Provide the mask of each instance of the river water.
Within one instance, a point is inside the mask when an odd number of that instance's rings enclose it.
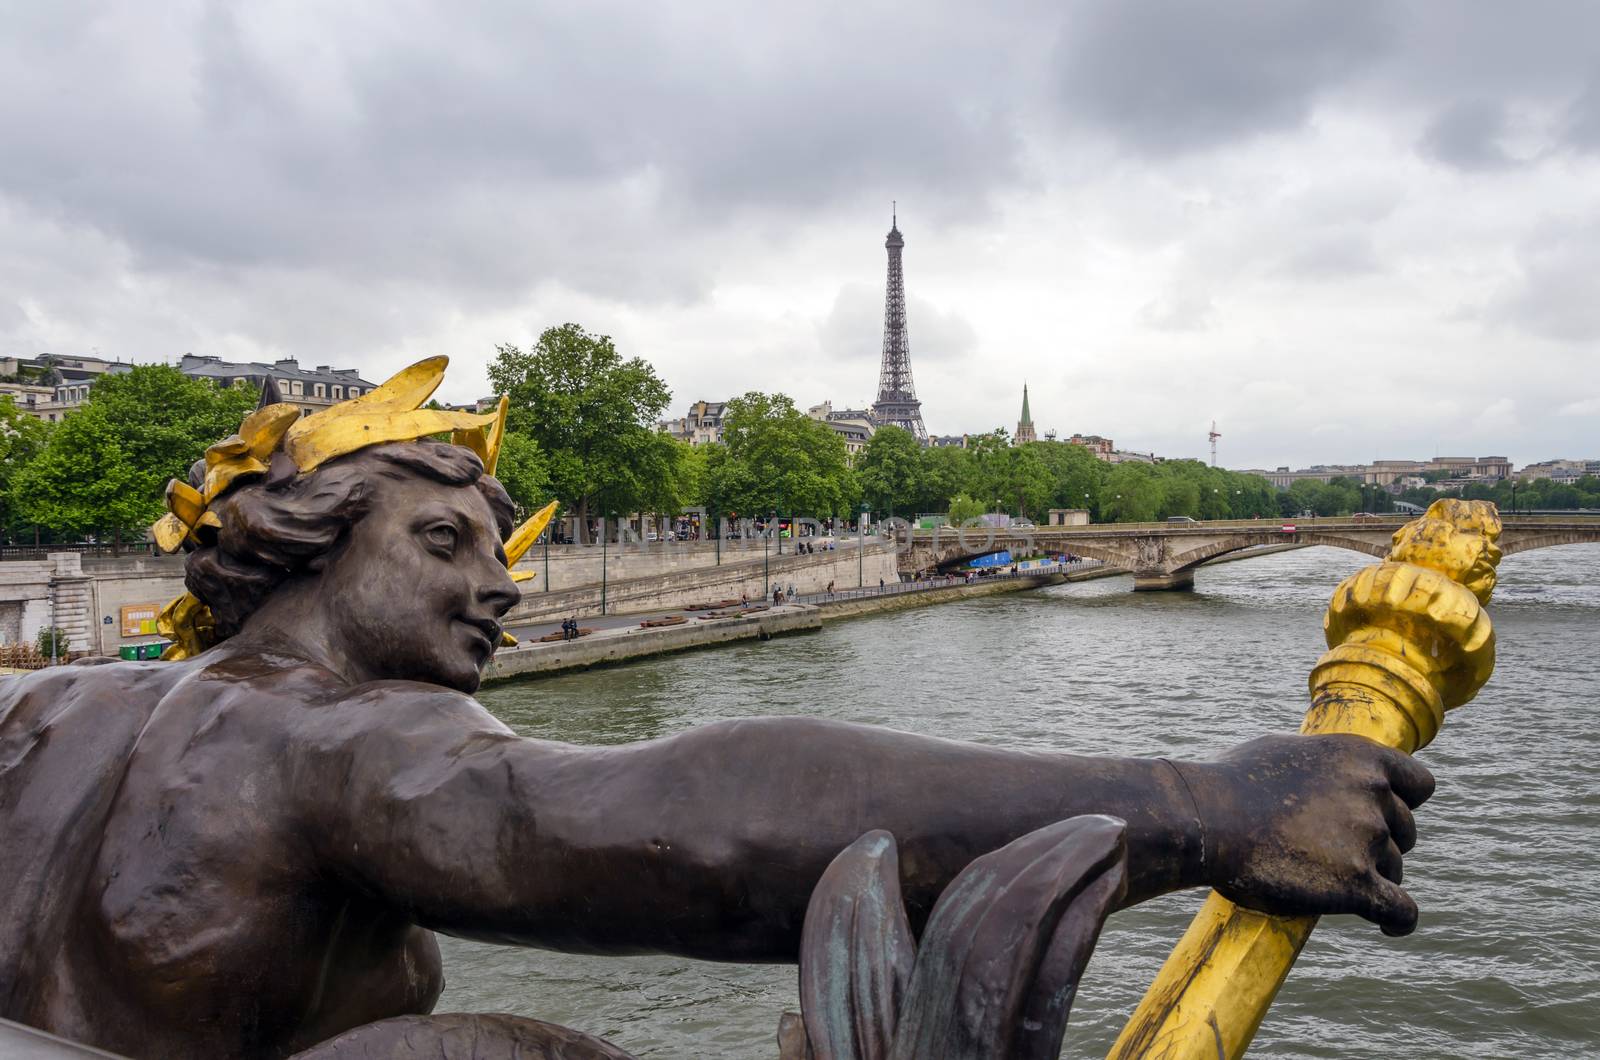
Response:
[[[521,733],[576,742],[611,743],[661,736],[716,719],[765,714],[806,714],[1005,745],[1108,754],[1198,756],[1270,730],[1294,730],[1305,707],[1307,671],[1322,650],[1320,615],[1336,582],[1370,560],[1347,551],[1315,548],[1200,569],[1193,593],[1133,594],[1122,577],[833,623],[817,634],[735,646],[485,690],[482,702]],[[1423,758],[1440,780],[1437,795],[1419,813],[1421,841],[1406,863],[1406,883],[1423,910],[1418,932],[1398,941],[1349,916],[1323,920],[1254,1041],[1253,1055],[1277,1057],[1600,1057],[1600,582],[1600,548],[1571,545],[1508,557],[1491,611],[1498,634],[1498,669],[1479,699],[1453,714]],[[643,1057],[772,1058],[778,1014],[798,1007],[793,967],[710,964],[667,957],[593,958],[476,944],[442,938],[448,984],[437,1011],[513,1011],[599,1033]],[[1166,897],[1112,917],[1081,984],[1063,1056],[1102,1056],[1199,903],[1195,893]]]

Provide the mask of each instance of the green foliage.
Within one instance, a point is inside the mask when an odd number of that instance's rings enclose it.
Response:
[[[1533,479],[1516,482],[1513,494],[1513,482],[1476,483],[1444,490],[1430,488],[1410,489],[1403,492],[1400,499],[1426,507],[1437,498],[1451,496],[1492,501],[1504,512],[1540,510],[1600,509],[1600,477],[1584,476],[1571,483],[1558,483],[1549,479]]]
[[[971,524],[980,518],[986,511],[986,506],[981,502],[976,500],[965,494],[958,494],[950,499],[948,517],[950,524],[958,527]]]
[[[0,396],[0,532],[13,533],[21,530],[24,523],[18,518],[11,494],[11,483],[17,475],[45,446],[48,440],[51,425],[19,410],[10,396]]]
[[[212,444],[233,433],[257,403],[259,395],[245,388],[217,388],[210,381],[191,379],[169,366],[143,365],[125,374],[104,376],[93,385],[88,402],[57,425],[42,448],[14,475],[10,491],[18,521],[37,524],[59,534],[139,537],[164,510],[163,493],[170,478],[187,480],[189,469]]]
[[[895,426],[886,426],[876,431],[856,460],[855,469],[864,502],[874,511],[912,515],[920,498],[923,469],[923,449],[909,431]]]
[[[547,503],[551,498],[549,475],[545,458],[536,441],[519,433],[508,430],[502,441],[495,474],[518,509],[520,519]]]
[[[1150,522],[1160,517],[1165,497],[1164,483],[1156,465],[1140,463],[1121,463],[1113,466],[1102,485],[1099,506],[1103,521],[1112,522]]]
[[[1292,504],[1292,512],[1310,511],[1319,516],[1347,515],[1365,509],[1361,506],[1371,490],[1364,492],[1361,484],[1350,478],[1340,477],[1325,483],[1309,480],[1300,480],[1293,483],[1286,492]]]
[[[651,366],[640,358],[623,359],[607,336],[591,334],[571,323],[545,330],[526,352],[513,345],[500,345],[488,372],[496,393],[510,395],[508,427],[536,444],[543,455],[550,489],[577,518],[582,539],[587,540],[587,520],[594,515],[649,510],[674,513],[691,500],[678,492],[684,480],[677,465],[682,447],[669,446],[654,426],[670,400],[670,392]]]
[[[850,467],[843,438],[830,427],[799,412],[787,395],[751,392],[727,402],[724,412],[722,445],[709,448],[703,474],[703,493],[707,508],[720,515],[802,514],[820,517],[845,514],[853,507],[859,488]]]
[[[69,653],[69,638],[67,632],[59,627],[41,627],[38,633],[36,641],[36,646],[39,653],[45,657],[65,658]]]
[[[1027,448],[1037,454],[1048,470],[1052,483],[1049,507],[1068,509],[1093,509],[1101,484],[1109,470],[1109,465],[1095,457],[1087,447],[1064,442],[1047,440],[1027,444]]]
[[[920,451],[917,493],[913,506],[917,512],[941,512],[954,503],[954,499],[968,489],[972,476],[972,459],[967,449],[951,446],[947,447],[931,447]]]

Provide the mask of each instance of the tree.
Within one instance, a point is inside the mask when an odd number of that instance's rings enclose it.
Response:
[[[707,455],[705,491],[709,507],[720,516],[732,513],[748,516],[771,513],[818,516],[840,515],[851,509],[858,492],[842,437],[830,427],[799,412],[787,395],[751,392],[726,402],[723,424],[723,445]]]
[[[1166,518],[1172,516],[1188,516],[1195,519],[1201,516],[1200,497],[1200,486],[1193,476],[1180,469],[1164,465],[1156,465],[1158,479],[1160,483],[1160,501],[1157,511],[1157,518]]]
[[[1148,522],[1156,520],[1163,502],[1163,484],[1155,466],[1148,464],[1132,462],[1114,465],[1107,475],[1100,494],[1100,507],[1103,519],[1112,522]]]
[[[904,515],[912,515],[920,498],[919,481],[922,469],[921,448],[914,435],[902,428],[890,425],[878,429],[856,461],[855,469],[864,501],[875,511],[898,512]]]
[[[508,427],[537,444],[544,456],[551,490],[576,517],[581,541],[589,541],[588,521],[592,513],[608,514],[652,508],[662,498],[663,483],[674,475],[678,450],[663,446],[656,424],[670,399],[670,391],[648,363],[638,358],[623,360],[608,336],[591,334],[571,323],[545,330],[526,352],[511,344],[500,345],[488,372],[496,393],[510,395]]]
[[[0,396],[0,533],[14,533],[20,531],[23,525],[17,517],[16,508],[11,496],[12,481],[20,470],[42,450],[47,443],[50,431],[49,424],[19,410],[10,396]]]
[[[970,436],[968,442],[971,472],[968,488],[975,498],[987,504],[1005,504],[1008,481],[1008,452],[1010,447],[1007,432],[998,428],[986,434]]]
[[[108,375],[95,382],[88,402],[57,425],[46,444],[16,475],[11,486],[18,517],[65,535],[141,535],[164,510],[165,483],[174,478],[187,481],[189,469],[210,445],[235,432],[259,398],[252,389],[233,387],[218,388],[207,380],[191,379],[169,366],[143,365],[121,375]]]
[[[1002,474],[999,496],[1009,505],[1015,504],[1018,515],[1040,522],[1045,522],[1047,510],[1054,502],[1055,482],[1048,466],[1034,445],[1028,444],[1006,450],[1000,463]]]
[[[981,518],[987,509],[986,505],[964,494],[958,494],[949,501],[948,518],[950,525],[958,527],[970,524]]]
[[[920,512],[937,512],[947,510],[957,496],[968,490],[973,476],[973,463],[971,454],[966,448],[950,446],[938,446],[921,449],[919,456],[920,465],[917,476],[918,490],[914,507]]]
[[[503,437],[496,469],[496,477],[506,489],[522,518],[541,507],[551,499],[547,462],[536,441],[519,433],[508,430]]]
[[[1036,453],[1047,468],[1052,481],[1050,507],[1093,510],[1103,480],[1110,466],[1096,457],[1087,447],[1064,442],[1047,440],[1027,444],[1027,448]]]

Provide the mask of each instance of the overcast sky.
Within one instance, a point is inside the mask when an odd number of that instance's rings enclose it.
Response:
[[[900,202],[914,374],[928,429],[938,434],[1014,427],[1026,378],[1037,429],[1110,435],[1123,447],[1203,458],[1215,418],[1222,464],[1235,468],[1502,453],[1517,462],[1600,453],[1600,4],[1267,0],[1239,3],[844,4],[562,3],[15,3],[0,22],[0,351],[171,359],[186,352],[355,367],[374,380],[424,354],[451,355],[450,400],[487,393],[485,366],[497,342],[526,343],[549,325],[575,320],[653,363],[674,391],[673,410],[757,388],[860,407],[877,389],[889,202]]]

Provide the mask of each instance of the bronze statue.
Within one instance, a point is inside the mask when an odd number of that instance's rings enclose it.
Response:
[[[874,829],[892,836],[907,930],[920,936],[941,892],[976,859],[1072,817],[1101,813],[1118,821],[1069,830],[1085,853],[1062,877],[1092,888],[1099,913],[1179,888],[1210,885],[1249,907],[1301,914],[1358,913],[1394,935],[1412,931],[1418,910],[1400,886],[1402,855],[1416,840],[1411,810],[1431,794],[1432,776],[1406,755],[1353,735],[1267,737],[1203,762],[1099,758],[971,745],[870,727],[798,718],[752,718],[625,747],[583,747],[517,737],[471,698],[519,592],[505,565],[513,508],[492,476],[497,420],[417,409],[433,387],[412,380],[302,420],[263,409],[168,493],[173,512],[157,536],[186,549],[187,596],[168,612],[180,645],[171,661],[61,667],[0,684],[0,1016],[131,1057],[286,1057],[380,1020],[428,1014],[444,983],[434,933],[597,954],[660,952],[740,962],[797,961],[813,892],[833,861]],[[528,1021],[443,1016],[434,1030],[544,1041],[550,1056],[622,1056],[580,1035]],[[1075,956],[1045,980],[1071,985],[1083,965]],[[450,429],[461,444],[417,440]],[[312,1056],[406,1054],[315,1050]]]

